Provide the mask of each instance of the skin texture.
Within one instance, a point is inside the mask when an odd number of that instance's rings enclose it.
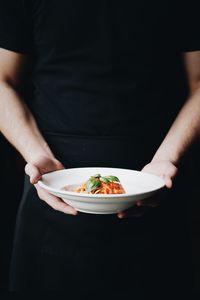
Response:
[[[4,49],[0,49],[0,129],[2,133],[7,139],[21,154],[27,163],[25,169],[26,174],[30,176],[30,182],[34,185],[38,192],[38,196],[55,210],[68,214],[77,215],[77,211],[65,203],[60,199],[51,195],[39,187],[37,183],[42,174],[52,171],[64,168],[61,162],[57,160],[41,134],[31,113],[16,91],[26,64],[26,56]],[[152,159],[142,170],[142,171],[154,174],[160,176],[165,180],[166,188],[169,189],[173,187],[173,180],[177,173],[177,166],[179,162],[184,154],[200,133],[200,50],[183,54],[183,59],[190,89],[190,93],[188,98],[183,106],[165,138]],[[150,207],[156,207],[159,203],[159,197],[139,201],[134,208],[118,214],[119,219],[134,216],[140,216]]]

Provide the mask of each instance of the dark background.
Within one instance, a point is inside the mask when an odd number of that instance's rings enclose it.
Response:
[[[0,198],[1,205],[0,212],[0,290],[6,290],[8,285],[8,281],[9,267],[12,245],[13,236],[15,224],[15,220],[17,209],[19,204],[23,189],[24,167],[24,163],[22,159],[17,152],[0,134],[0,170],[1,168],[0,177],[0,191],[1,189]]]

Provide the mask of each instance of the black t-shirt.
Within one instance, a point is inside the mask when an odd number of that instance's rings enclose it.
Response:
[[[181,53],[187,51],[200,50],[199,32],[196,23],[195,8],[191,0],[187,4],[182,1],[161,0],[140,0],[134,1],[100,0],[0,0],[0,47],[16,52],[28,54],[33,61],[33,95],[26,100],[32,111],[42,131],[75,135],[93,135],[97,136],[106,135],[131,135],[142,130],[148,134],[166,132],[185,99],[186,93],[182,64]]]

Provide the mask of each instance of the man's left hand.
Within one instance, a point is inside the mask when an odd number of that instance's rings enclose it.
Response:
[[[158,176],[164,179],[166,188],[171,189],[173,185],[173,179],[174,179],[176,175],[178,170],[177,168],[172,162],[162,160],[164,161],[153,161],[146,165],[142,170],[142,172],[150,173]],[[141,216],[150,208],[156,207],[160,205],[160,201],[162,200],[162,192],[157,195],[143,200],[138,200],[136,203],[134,207],[122,212],[119,212],[118,215],[119,218],[135,217],[139,217]]]

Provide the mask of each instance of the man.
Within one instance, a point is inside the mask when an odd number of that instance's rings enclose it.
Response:
[[[53,0],[23,1],[6,0],[0,3],[0,44],[2,48],[0,52],[0,128],[4,135],[18,150],[27,162],[25,170],[30,179],[31,185],[26,179],[26,191],[19,209],[11,270],[11,290],[25,290],[29,289],[42,290],[87,292],[100,290],[119,295],[131,295],[133,291],[147,291],[155,286],[172,288],[184,286],[184,281],[187,277],[187,251],[183,248],[185,236],[178,225],[184,221],[178,213],[178,202],[179,191],[168,195],[159,208],[150,208],[158,205],[154,198],[137,203],[135,208],[117,215],[103,216],[83,214],[41,189],[37,183],[42,174],[63,168],[82,166],[107,166],[139,169],[164,177],[167,188],[171,188],[179,165],[186,151],[199,134],[200,128],[200,54],[200,43],[197,37],[197,29],[192,21],[187,21],[189,13],[183,3],[177,3],[154,1],[126,2],[114,1],[57,1]],[[18,89],[28,57],[33,61],[33,91],[30,99],[23,100]],[[186,71],[190,94],[186,99],[187,93],[183,65]]]

